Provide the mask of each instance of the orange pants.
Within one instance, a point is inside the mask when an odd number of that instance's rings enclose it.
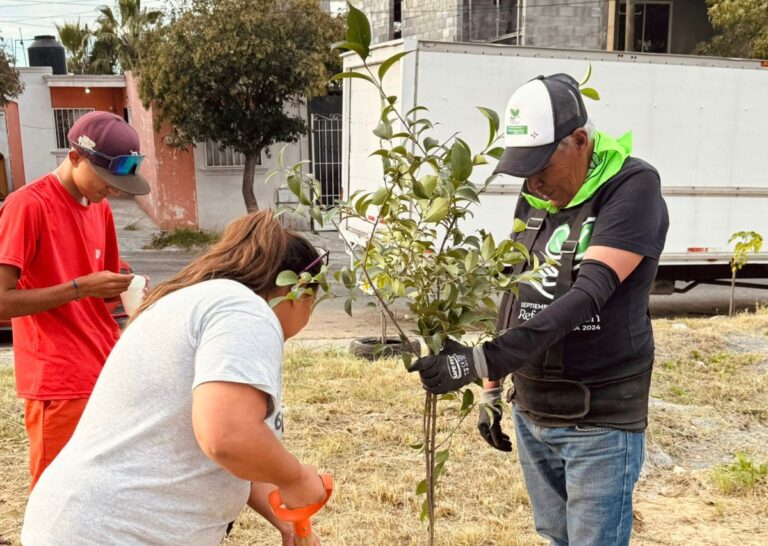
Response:
[[[85,408],[88,398],[64,400],[26,400],[25,407],[25,423],[29,439],[30,451],[30,490],[32,490],[45,469],[59,453],[70,439]]]

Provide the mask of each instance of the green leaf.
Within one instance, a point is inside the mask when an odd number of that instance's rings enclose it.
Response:
[[[481,254],[484,260],[489,260],[492,256],[495,249],[495,246],[492,235],[488,234],[483,242],[481,250]]]
[[[396,110],[390,105],[386,105],[386,106],[382,104],[382,108],[380,118],[381,122],[385,123],[389,123],[390,121],[389,115]]]
[[[343,72],[334,75],[330,80],[331,82],[335,81],[339,81],[343,79],[355,78],[360,79],[366,80],[376,86],[375,80],[369,76],[358,72]]]
[[[424,118],[413,121],[409,121],[408,124],[409,126],[414,127],[418,125],[424,125],[425,128],[433,128],[433,124],[432,123],[429,119]]]
[[[284,214],[289,212],[293,212],[294,210],[293,206],[287,205],[280,205],[275,209],[274,213],[273,213],[276,218],[278,218]]]
[[[524,222],[520,219],[519,218],[515,218],[513,224],[513,233],[520,233],[526,230],[526,223]]]
[[[408,117],[415,113],[419,111],[429,111],[427,107],[421,106],[415,106],[405,113],[404,117]]]
[[[588,66],[587,70],[579,84],[580,87],[584,85],[588,82],[591,77],[592,73],[592,67],[590,62]]]
[[[299,195],[298,194],[299,201],[302,205],[307,206],[311,206],[312,202],[307,194],[302,191],[301,191]]]
[[[278,286],[292,286],[296,284],[299,279],[296,273],[292,271],[282,271],[277,277],[275,284]]]
[[[370,197],[368,196],[362,196],[355,202],[354,206],[355,210],[359,216],[365,218],[367,213],[367,210],[371,202]]]
[[[443,342],[443,337],[439,334],[434,334],[425,340],[432,354],[438,354],[442,348]]]
[[[379,80],[383,80],[385,75],[390,68],[398,61],[403,57],[412,51],[404,51],[396,54],[390,57],[383,62],[380,66],[378,72]]]
[[[321,227],[323,227],[324,223],[322,212],[318,207],[313,206],[309,208],[309,213],[312,219]]]
[[[345,302],[344,307],[346,313],[350,316],[352,316],[352,300],[348,298]]]
[[[421,450],[423,447],[423,442],[419,442],[421,443],[410,444],[409,447],[416,450]]]
[[[438,181],[438,177],[435,175],[428,175],[423,177],[420,181],[423,186],[428,198],[433,195],[437,185]]]
[[[412,363],[413,357],[413,356],[410,352],[402,354],[402,357],[405,369],[408,371]]]
[[[269,306],[273,309],[283,301],[287,299],[285,296],[279,296],[281,297],[277,297],[270,299],[269,304]]]
[[[437,139],[430,137],[426,137],[424,140],[424,146],[426,151],[429,151],[430,149],[435,148],[439,146],[439,142]]]
[[[581,94],[595,101],[599,101],[600,100],[600,96],[597,90],[593,88],[582,88],[584,89],[580,89]]]
[[[488,119],[489,125],[489,137],[487,147],[493,144],[497,137],[500,125],[499,115],[494,111],[487,108],[481,107],[477,107],[480,112]]]
[[[462,143],[458,141],[453,144],[451,151],[451,170],[453,175],[453,179],[459,181],[468,179],[472,172],[472,162],[470,153],[467,147]]]
[[[350,289],[355,286],[355,277],[352,272],[347,269],[343,269],[341,272],[341,276],[343,284],[344,284],[345,288]]]
[[[502,156],[505,150],[505,148],[501,147],[495,147],[490,150],[486,152],[486,155],[490,156],[498,160],[501,159]]]
[[[437,223],[445,219],[448,215],[450,208],[450,202],[447,198],[439,197],[434,199],[424,214],[424,222]]]
[[[472,250],[467,253],[465,260],[465,269],[467,272],[471,272],[477,267],[478,263],[478,255],[476,251]]]
[[[439,451],[436,453],[435,460],[436,465],[443,464],[449,459],[449,450],[445,450]]]
[[[348,42],[357,43],[362,47],[363,53],[360,57],[364,60],[370,55],[371,29],[368,19],[364,13],[348,2],[347,27],[347,33],[346,37]]]
[[[332,44],[330,49],[341,49],[354,51],[356,53],[362,58],[367,57],[365,48],[360,43],[345,41],[340,41]]]
[[[265,185],[266,184],[270,184],[269,183],[273,177],[281,172],[279,169],[271,169],[266,176],[264,180]]]
[[[378,126],[373,130],[373,134],[381,139],[388,140],[392,138],[392,127],[390,123],[380,122]]]
[[[427,199],[431,196],[428,195],[424,186],[421,181],[416,180],[418,181],[414,181],[412,186],[414,195],[420,199]]]
[[[472,202],[479,203],[480,199],[478,193],[471,187],[467,186],[460,188],[456,191],[456,195],[468,200]]]
[[[301,186],[301,179],[297,176],[289,176],[287,182],[287,186],[289,189],[295,196],[299,197],[302,193]]]
[[[380,206],[385,203],[389,195],[389,190],[385,187],[378,189],[373,195],[371,200],[371,204],[378,206]]]
[[[417,486],[416,491],[416,495],[422,495],[426,494],[427,490],[427,484],[426,480],[422,480]]]
[[[458,324],[462,326],[469,325],[481,320],[488,318],[488,314],[483,312],[468,311],[461,314]]]
[[[463,397],[462,401],[461,410],[466,410],[474,405],[474,392],[470,389],[465,389],[463,393]]]
[[[420,519],[423,523],[429,516],[429,506],[428,499],[425,499],[422,504],[422,507],[420,517]]]
[[[285,168],[285,162],[284,158],[287,145],[286,145],[281,148],[279,153],[278,156],[278,163],[281,168]]]

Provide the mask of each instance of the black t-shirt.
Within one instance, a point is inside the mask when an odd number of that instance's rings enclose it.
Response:
[[[653,357],[654,345],[650,317],[648,312],[649,296],[665,241],[669,223],[667,209],[661,194],[660,179],[656,170],[642,160],[629,158],[618,173],[597,190],[591,200],[592,212],[583,224],[573,272],[575,278],[587,247],[592,245],[616,248],[642,255],[643,259],[635,270],[627,277],[595,316],[566,336],[564,350],[564,378],[577,380],[586,384],[603,382],[627,377],[633,363],[645,362],[646,367]],[[553,301],[553,291],[559,271],[556,266],[544,266],[542,283],[519,285],[519,293],[505,322],[509,328],[529,320]],[[546,216],[532,250],[542,259],[549,257],[559,261],[561,244],[568,238],[572,223],[579,212],[579,206]],[[534,210],[521,195],[514,216],[525,221]],[[540,367],[546,352],[526,363],[526,367]]]

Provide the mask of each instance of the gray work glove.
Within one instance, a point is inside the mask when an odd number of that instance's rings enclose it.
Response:
[[[484,390],[480,396],[478,427],[479,432],[489,445],[501,451],[509,452],[513,449],[508,435],[502,432],[501,423],[503,416],[503,408],[501,400],[503,391],[503,387],[497,387]]]

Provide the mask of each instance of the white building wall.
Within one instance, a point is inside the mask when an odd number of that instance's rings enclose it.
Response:
[[[222,231],[230,221],[246,212],[242,191],[242,167],[206,167],[205,145],[201,142],[195,149],[195,171],[198,206],[198,215],[199,227],[204,230]],[[264,180],[271,169],[278,167],[278,156],[284,144],[277,144],[270,148],[270,158],[265,151],[262,155],[262,165],[256,168],[254,179],[254,191],[259,207],[263,209],[276,207],[277,191],[284,181],[280,175],[273,177],[267,185]],[[287,145],[284,156],[285,164],[291,166],[301,161],[309,159],[308,137],[304,136],[296,143]],[[306,107],[302,106],[296,112],[306,119]],[[303,227],[308,228],[309,222]]]
[[[52,69],[48,67],[34,67],[30,68],[19,68],[20,78],[26,88],[18,100],[19,115],[26,182],[30,182],[54,169],[57,165],[55,136],[50,90],[43,77],[52,74]]]

